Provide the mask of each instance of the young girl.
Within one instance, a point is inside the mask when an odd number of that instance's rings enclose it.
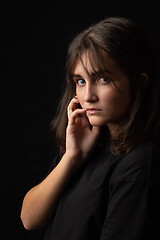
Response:
[[[21,218],[26,229],[31,230],[49,224],[45,240],[129,240],[158,239],[160,224],[156,217],[160,215],[160,193],[160,144],[159,140],[160,118],[158,91],[158,82],[156,66],[153,53],[147,37],[139,27],[132,20],[114,17],[105,19],[87,29],[78,35],[71,43],[68,50],[66,88],[55,118],[52,123],[53,129],[56,133],[57,143],[60,149],[53,162],[48,175],[41,183],[31,189],[25,196],[22,207]]]

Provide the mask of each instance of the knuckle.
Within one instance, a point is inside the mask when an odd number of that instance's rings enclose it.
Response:
[[[69,111],[69,106],[68,104],[67,111]]]
[[[73,98],[69,103],[67,109],[67,110],[71,110],[71,105],[72,107]]]

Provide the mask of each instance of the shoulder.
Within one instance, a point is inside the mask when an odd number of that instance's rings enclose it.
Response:
[[[151,169],[155,169],[156,164],[159,170],[160,154],[160,145],[158,142],[154,143],[151,141],[147,141],[149,142],[142,143],[138,145],[129,152],[129,153],[121,155],[120,157],[117,157],[115,166],[114,171],[112,177],[112,181],[116,182],[125,181],[144,181],[148,178],[151,171]]]

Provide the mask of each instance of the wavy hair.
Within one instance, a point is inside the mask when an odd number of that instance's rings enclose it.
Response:
[[[109,56],[119,67],[124,72],[128,78],[131,86],[132,104],[126,116],[120,120],[115,130],[114,136],[110,137],[111,147],[112,151],[115,155],[119,155],[125,152],[129,152],[135,145],[150,138],[155,139],[158,135],[160,127],[160,106],[158,89],[160,84],[158,76],[156,79],[157,71],[156,58],[150,41],[147,35],[140,27],[137,23],[129,19],[118,17],[110,17],[92,25],[82,32],[77,35],[72,41],[69,46],[66,65],[66,86],[56,114],[51,124],[51,130],[54,131],[58,145],[62,151],[65,151],[66,129],[68,123],[67,112],[67,107],[71,99],[76,95],[75,90],[75,84],[72,78],[72,71],[77,59],[81,59],[82,53],[87,53],[94,72],[104,69],[105,57]],[[142,77],[142,72],[148,75],[149,80],[144,89],[144,83]],[[109,139],[109,134],[103,134],[102,143],[106,143],[107,135]],[[106,126],[106,133],[110,133],[109,132]]]

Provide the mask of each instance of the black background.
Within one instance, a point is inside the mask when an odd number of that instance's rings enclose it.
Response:
[[[49,130],[50,123],[55,113],[57,105],[60,99],[63,88],[63,84],[65,76],[65,66],[68,44],[76,34],[90,25],[109,16],[119,16],[132,18],[138,22],[149,34],[154,44],[157,54],[157,58],[160,63],[160,29],[159,6],[158,1],[124,0],[88,1],[77,1],[61,1],[50,3],[35,3],[32,1],[21,1],[8,4],[1,9],[4,15],[4,33],[3,31],[4,43],[3,47],[4,55],[4,98],[2,102],[4,106],[5,125],[1,127],[5,133],[4,142],[6,143],[5,154],[1,158],[1,174],[2,178],[1,183],[1,198],[2,202],[1,207],[1,239],[30,239],[39,240],[43,239],[45,228],[31,232],[26,231],[23,227],[20,218],[21,205],[25,194],[28,190],[40,181],[46,173],[54,155],[56,149],[56,145],[51,136]]]

